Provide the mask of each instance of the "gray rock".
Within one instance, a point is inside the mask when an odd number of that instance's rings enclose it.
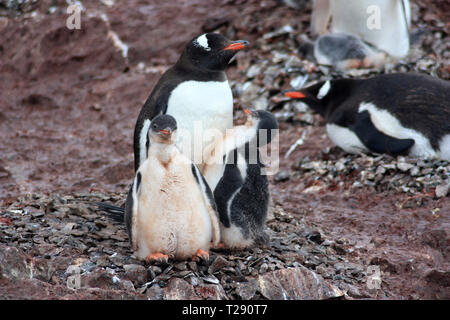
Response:
[[[311,300],[336,298],[345,295],[341,290],[325,281],[322,277],[318,275],[314,272],[300,265],[299,267],[283,269],[267,273],[258,277],[259,288],[258,289],[264,297],[270,300]]]
[[[398,163],[397,164],[397,168],[402,171],[405,172],[406,172],[412,168],[414,167],[414,165],[409,163],[404,162],[400,162]]]
[[[288,170],[284,170],[275,175],[277,176],[275,176],[274,180],[277,182],[283,182],[289,180],[291,175],[289,171]]]
[[[208,273],[212,274],[217,271],[223,269],[221,268],[225,267],[229,265],[229,263],[223,256],[219,255],[218,255],[214,261],[211,264],[208,269]]]
[[[193,286],[184,280],[179,278],[173,278],[169,280],[167,285],[163,290],[165,299],[170,300],[181,300],[194,299],[198,299],[195,293]]]
[[[239,282],[236,287],[236,292],[239,297],[244,300],[249,300],[253,298],[255,296],[256,292],[259,288],[258,282],[254,279],[249,280],[251,281],[245,282]]]
[[[436,187],[435,192],[437,198],[439,198],[446,197],[449,192],[450,186],[450,182],[444,182]]]

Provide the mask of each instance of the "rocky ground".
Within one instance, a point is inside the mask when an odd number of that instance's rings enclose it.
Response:
[[[0,299],[331,299],[449,299],[450,166],[448,162],[376,155],[348,155],[332,145],[325,132],[323,120],[301,103],[286,101],[280,91],[331,77],[367,77],[380,72],[418,71],[450,80],[449,20],[450,7],[446,1],[413,1],[413,46],[408,59],[389,64],[382,70],[357,70],[341,73],[306,60],[297,50],[301,34],[309,34],[310,9],[294,10],[270,0],[184,1],[84,1],[80,31],[66,29],[66,0],[0,1],[0,155]],[[267,225],[271,240],[267,247],[235,252],[214,250],[209,261],[145,265],[133,258],[124,227],[110,219],[93,204],[98,201],[122,205],[133,174],[132,133],[139,110],[161,73],[174,63],[185,42],[200,32],[217,30],[231,38],[251,40],[251,49],[238,55],[237,63],[227,72],[235,95],[236,123],[242,119],[242,106],[270,109],[280,120],[279,172],[271,177],[272,204]]]

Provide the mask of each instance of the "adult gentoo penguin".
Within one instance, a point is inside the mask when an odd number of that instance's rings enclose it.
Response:
[[[247,110],[248,118],[244,125],[235,127],[227,132],[223,138],[217,140],[215,144],[206,150],[204,171],[205,177],[213,191],[219,214],[221,234],[221,240],[225,247],[238,249],[267,242],[268,238],[264,230],[269,201],[268,177],[263,173],[264,166],[261,160],[258,148],[269,143],[278,132],[278,124],[274,116],[269,112],[260,110],[251,112]]]
[[[194,38],[187,44],[178,61],[175,65],[165,72],[156,85],[144,105],[137,119],[134,134],[134,144],[135,172],[146,157],[147,132],[151,121],[156,115],[167,114],[174,116],[177,120],[180,134],[177,144],[184,153],[193,160],[193,145],[203,143],[203,136],[201,132],[195,136],[199,139],[194,139],[194,125],[205,131],[209,129],[215,129],[225,134],[225,130],[232,127],[233,113],[233,101],[231,89],[224,71],[237,51],[243,49],[248,46],[248,42],[243,40],[231,41],[218,33],[207,33]],[[182,131],[189,134],[181,134]]]
[[[330,28],[332,33],[344,33],[356,35],[363,41],[395,58],[400,58],[405,57],[408,53],[410,44],[409,35],[409,29],[411,22],[411,9],[410,0],[314,0],[311,18],[311,30],[313,34],[320,35],[327,33],[327,27],[331,19]]]
[[[324,117],[327,123],[327,132],[332,141],[347,152],[356,153],[371,151],[376,153],[405,154],[416,157],[450,159],[450,82],[422,74],[406,73],[380,75],[367,79],[343,79],[320,82],[299,91],[284,92],[286,96],[293,98],[300,98],[310,107]]]
[[[150,125],[147,133],[151,146],[148,151],[148,156],[139,167],[127,198],[125,208],[125,222],[133,250],[137,258],[148,261],[172,258],[181,260],[198,257],[207,258],[211,240],[217,246],[220,236],[219,221],[217,216],[216,207],[211,190],[196,166],[175,147],[177,123],[171,115],[161,115],[154,118]]]

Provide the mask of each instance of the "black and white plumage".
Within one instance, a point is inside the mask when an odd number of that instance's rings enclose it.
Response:
[[[125,207],[125,223],[133,250],[137,258],[149,260],[164,258],[171,258],[183,260],[191,257],[200,256],[204,257],[208,255],[210,242],[217,246],[220,238],[219,222],[215,204],[212,193],[206,181],[196,166],[175,147],[176,132],[177,126],[175,119],[169,115],[162,115],[154,118],[150,125],[148,136],[151,146],[148,152],[148,156],[137,170],[133,183],[128,194]]]
[[[205,131],[212,128],[218,130],[224,134],[226,129],[232,128],[233,114],[233,101],[231,89],[224,71],[238,50],[244,49],[248,44],[247,40],[231,41],[218,33],[206,33],[191,40],[186,46],[177,63],[164,73],[152,91],[140,112],[135,126],[134,137],[134,147],[135,171],[146,157],[147,132],[151,121],[156,115],[167,114],[174,116],[177,120],[179,131],[178,147],[193,160],[193,146],[202,142],[196,140],[194,133],[195,125]],[[203,139],[203,134],[198,134],[199,139]],[[188,133],[189,137],[184,136],[183,132]]]
[[[269,143],[277,133],[278,124],[275,118],[269,111],[253,111],[249,116],[246,123],[241,126],[236,126],[232,130],[228,130],[226,135],[215,143],[207,154],[204,172],[205,178],[213,191],[219,214],[221,230],[221,240],[225,247],[238,249],[267,242],[268,238],[264,230],[269,202],[269,192],[267,176],[263,172],[264,168],[258,148]]]
[[[299,91],[286,92],[285,95],[292,98],[299,98],[315,111],[322,115],[326,119],[328,136],[337,145],[349,153],[357,153],[370,151],[375,153],[404,154],[417,157],[428,158],[438,158],[450,160],[450,82],[422,74],[404,73],[381,75],[367,79],[348,79],[330,80],[312,85]]]
[[[330,28],[331,33],[343,33],[355,35],[363,41],[371,45],[378,50],[386,53],[390,56],[396,58],[403,58],[408,54],[410,42],[409,35],[409,29],[411,21],[411,9],[410,0],[314,0],[311,18],[311,30],[314,35],[323,35],[327,33],[327,27],[331,19]]]

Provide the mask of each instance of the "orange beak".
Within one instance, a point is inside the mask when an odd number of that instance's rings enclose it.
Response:
[[[297,91],[287,91],[289,92],[285,92],[284,94],[286,97],[293,98],[297,99],[304,98],[307,96],[301,92]]]
[[[248,115],[252,114],[250,113],[252,112],[248,109],[244,109],[244,112]]]
[[[170,134],[170,131],[168,130],[160,130],[160,132],[167,135],[168,134]]]
[[[224,48],[222,49],[225,50],[232,50],[234,51],[241,50],[247,47],[249,43],[247,41],[243,40],[238,40],[233,42]]]

